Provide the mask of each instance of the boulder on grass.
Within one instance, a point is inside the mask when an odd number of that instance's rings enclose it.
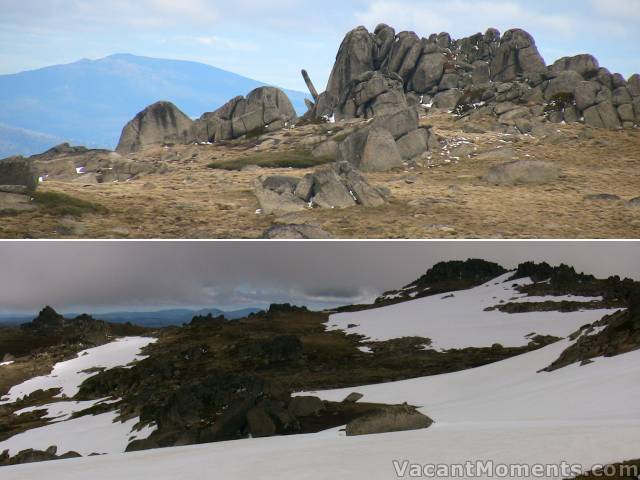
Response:
[[[556,165],[550,162],[530,160],[519,160],[505,163],[492,167],[485,176],[484,180],[489,183],[497,185],[504,185],[508,186],[522,184],[544,184],[555,180],[559,178],[561,171]]]
[[[122,155],[142,150],[152,145],[160,145],[166,143],[188,143],[190,139],[190,132],[193,122],[190,118],[181,111],[171,102],[162,101],[150,105],[140,112],[130,121],[123,128],[116,152]]]

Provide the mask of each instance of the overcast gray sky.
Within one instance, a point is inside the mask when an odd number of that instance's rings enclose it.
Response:
[[[33,313],[48,303],[60,311],[84,311],[95,312],[118,309],[159,309],[179,306],[232,308],[250,306],[262,307],[274,302],[288,302],[318,307],[369,301],[384,291],[400,287],[414,280],[438,261],[475,257],[495,261],[506,267],[514,267],[522,261],[531,260],[570,264],[578,270],[604,277],[614,274],[640,279],[640,242],[298,242],[10,242],[0,242],[0,313],[15,312]]]

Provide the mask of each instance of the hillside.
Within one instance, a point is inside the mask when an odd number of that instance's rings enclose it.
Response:
[[[159,100],[167,100],[176,103],[192,118],[221,106],[232,97],[246,94],[264,83],[201,63],[143,57],[127,54],[117,54],[97,60],[84,59],[70,64],[53,66],[9,75],[0,75],[0,102],[3,106],[0,116],[0,122],[7,125],[0,135],[0,158],[18,154],[28,155],[41,152],[63,141],[92,147],[115,148],[123,126],[131,118],[149,104]],[[299,92],[286,91],[300,114],[305,111],[304,101],[305,95]],[[36,137],[40,143],[34,143],[33,134],[27,136],[23,129],[41,133]]]
[[[326,478],[345,468],[371,468],[373,478],[389,478],[392,458],[408,458],[425,463],[423,445],[429,445],[430,460],[459,459],[465,455],[508,462],[576,462],[586,471],[597,462],[616,462],[637,458],[638,415],[633,378],[638,374],[640,286],[635,281],[613,277],[602,279],[579,273],[567,266],[527,263],[485,282],[473,272],[503,269],[497,265],[470,260],[440,264],[413,284],[452,285],[451,290],[356,312],[316,312],[284,304],[233,322],[211,316],[197,316],[187,325],[157,331],[157,339],[127,338],[95,348],[54,367],[53,373],[13,386],[0,403],[6,433],[0,432],[0,450],[8,450],[0,462],[15,463],[107,453],[103,459],[67,460],[50,464],[73,479],[73,469],[84,472],[115,461],[124,477],[145,462],[177,456],[198,465],[218,458],[218,468],[236,478],[251,478],[249,469],[218,456],[229,449],[262,459],[273,474],[283,474],[281,456],[292,449],[303,459],[299,466],[320,464],[311,478]],[[414,408],[436,422],[426,430],[343,438],[341,427],[369,415]],[[119,456],[124,452],[211,442],[216,444]],[[39,466],[1,467],[10,475],[38,472]],[[359,453],[353,457],[341,455],[329,463],[322,460],[337,448]],[[25,356],[1,367],[8,372],[34,361]],[[567,438],[576,439],[589,437],[589,448],[571,448]],[[361,399],[342,401],[353,391],[365,396]],[[467,275],[457,289],[454,284],[463,270]],[[473,276],[475,286],[463,285]],[[538,444],[534,450],[520,446]],[[165,472],[173,472],[172,461]]]

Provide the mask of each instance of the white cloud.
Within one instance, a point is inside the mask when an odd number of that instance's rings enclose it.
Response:
[[[598,13],[608,17],[618,18],[624,20],[631,21],[640,19],[640,2],[637,0],[590,0],[591,5]]]
[[[512,28],[524,28],[534,33],[538,30],[550,31],[564,35],[569,35],[573,28],[573,23],[569,15],[541,13],[511,1],[483,1],[457,0],[446,2],[431,0],[419,2],[406,0],[381,0],[371,3],[366,11],[356,14],[357,20],[370,28],[381,22],[387,23],[399,29],[414,30],[424,36],[442,31],[447,31],[455,36],[466,36],[479,31],[483,32],[489,27],[495,27],[503,31]]]
[[[259,45],[253,42],[248,41],[244,41],[227,38],[216,36],[201,36],[195,39],[199,43],[203,45],[222,48],[233,51],[239,51],[250,52],[259,50]]]

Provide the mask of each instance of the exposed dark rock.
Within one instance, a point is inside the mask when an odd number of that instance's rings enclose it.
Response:
[[[433,420],[418,411],[413,407],[406,405],[399,406],[390,406],[357,418],[348,423],[346,427],[346,436],[364,435],[400,431],[414,430],[428,428],[433,424]]]
[[[561,58],[548,67],[538,51],[533,37],[522,29],[511,29],[502,36],[494,29],[454,41],[448,33],[434,34],[421,39],[413,32],[404,31],[396,34],[392,27],[382,24],[371,34],[363,26],[349,32],[341,45],[327,90],[320,96],[310,115],[317,117],[336,115],[338,119],[356,117],[369,118],[402,109],[401,90],[405,92],[406,104],[415,105],[424,102],[437,108],[453,110],[460,115],[487,104],[494,105],[504,102],[512,102],[529,107],[543,107],[548,103],[557,103],[558,96],[569,95],[576,97],[571,104],[548,113],[547,118],[554,122],[582,122],[603,128],[631,127],[639,122],[640,101],[634,106],[634,99],[640,98],[640,76],[631,76],[628,82],[619,74],[613,74],[601,67],[593,56],[587,54]],[[530,133],[530,119],[517,119],[504,118],[503,123],[523,133]],[[466,96],[472,89],[483,89],[477,99],[470,101]],[[537,109],[532,109],[532,116],[541,117]],[[460,102],[470,108],[462,109]]]
[[[354,403],[363,398],[363,395],[357,392],[351,392],[343,401],[343,402],[348,403]]]
[[[274,87],[260,87],[250,92],[245,98],[240,96],[232,99],[216,111],[203,114],[199,119],[194,122],[189,135],[191,141],[208,142],[227,140],[241,137],[245,135],[257,135],[282,128],[294,121],[297,117],[294,109],[287,95],[282,91]]]
[[[576,72],[585,78],[591,78],[597,75],[597,73],[600,67],[598,61],[591,55],[584,54],[571,57],[564,57],[559,59],[550,66],[551,73],[552,72],[572,71]]]
[[[640,289],[636,288],[629,300],[630,304],[628,310],[623,310],[607,316],[591,325],[581,329],[571,336],[576,340],[573,344],[563,351],[559,358],[544,370],[552,371],[577,362],[584,362],[602,356],[609,357],[640,349]],[[602,329],[596,333],[595,328]]]
[[[22,450],[13,456],[10,456],[8,450],[6,450],[0,454],[0,466],[24,464],[27,463],[47,461],[81,457],[81,455],[74,451],[69,451],[61,455],[57,455],[57,446],[51,446],[44,451],[31,449]]]
[[[296,396],[291,399],[288,408],[289,412],[296,417],[304,417],[317,414],[321,412],[325,409],[324,404],[318,397],[310,396]]]
[[[173,104],[169,102],[161,101],[147,107],[136,115],[123,129],[116,151],[122,155],[142,150],[150,146],[172,143],[188,143],[190,139],[190,131],[193,121]]]
[[[0,161],[0,191],[6,191],[13,187],[19,187],[24,191],[11,191],[8,193],[23,193],[27,194],[35,191],[38,182],[36,173],[31,160],[20,157],[14,157]]]
[[[315,172],[307,175],[302,180],[279,177],[263,177],[256,180],[254,190],[264,213],[295,211],[316,206],[322,208],[348,208],[356,205],[369,206],[380,206],[386,202],[386,194],[379,190],[369,185],[365,177],[348,162],[342,161],[318,168]],[[301,235],[303,230],[287,228],[285,229],[274,229],[273,233]],[[311,233],[311,229],[305,229],[307,233]]]

